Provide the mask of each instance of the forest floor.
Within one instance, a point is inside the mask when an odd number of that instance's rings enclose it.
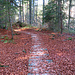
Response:
[[[10,30],[0,29],[0,75],[27,75],[28,73],[28,62],[30,54],[31,48],[33,46],[32,42],[32,38],[30,34],[26,34],[29,32],[29,33],[38,34],[36,35],[40,36],[41,41],[40,42],[42,43],[42,47],[47,49],[49,54],[49,57],[55,64],[52,65],[51,68],[56,71],[56,75],[75,75],[75,58],[74,60],[75,56],[75,34],[69,34],[65,33],[61,34],[55,33],[48,31],[39,31],[36,29],[37,30],[33,29],[19,29],[14,31],[14,40],[9,39],[11,38],[11,32]],[[45,66],[48,67],[48,65]],[[25,32],[27,33],[24,33]]]

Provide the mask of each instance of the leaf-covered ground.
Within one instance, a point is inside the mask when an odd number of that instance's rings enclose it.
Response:
[[[24,34],[20,33],[22,34],[16,33],[18,35],[14,35],[14,42],[8,43],[1,42],[1,40],[2,40],[4,39],[0,39],[0,61],[0,65],[4,65],[6,67],[0,67],[0,75],[3,75],[1,74],[6,75],[24,75],[22,74],[27,75],[28,62],[28,58],[29,52],[31,45],[31,36],[27,34]],[[6,30],[1,30],[0,34],[1,33],[0,35],[1,37],[7,34]],[[8,37],[11,38],[11,34],[9,32],[11,31],[8,31]]]
[[[59,33],[60,34],[56,33],[52,33],[48,31],[41,31],[29,29],[25,30],[23,30],[23,34],[21,30],[18,31],[20,32],[14,32],[14,40],[12,41],[10,41],[11,36],[11,32],[9,31],[0,29],[0,75],[27,75],[28,71],[28,61],[30,53],[29,52],[31,49],[32,44],[32,40],[31,35],[25,34],[24,31],[29,32],[31,32],[39,35],[42,43],[43,43],[42,46],[43,47],[47,48],[47,51],[48,49],[50,59],[51,59],[56,63],[52,65],[51,68],[52,68],[58,72],[61,74],[59,75],[75,75],[75,58],[74,60],[75,56],[75,35],[73,34],[69,34],[63,33],[62,35]],[[47,64],[46,68],[48,66]],[[58,75],[58,73],[56,74]]]

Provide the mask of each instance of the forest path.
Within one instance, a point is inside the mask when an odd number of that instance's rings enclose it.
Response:
[[[29,58],[28,71],[29,71],[28,75],[55,75],[55,73],[52,73],[56,71],[52,70],[50,70],[50,65],[49,67],[50,63],[54,63],[53,62],[50,58],[49,60],[49,56],[48,58],[49,54],[47,50],[48,49],[45,49],[42,45],[41,41],[42,39],[41,40],[38,34],[29,33],[27,33],[31,35],[32,39],[32,43],[33,45],[31,49],[32,49],[30,53],[31,57]],[[52,72],[51,72],[51,71],[52,71]]]
[[[53,71],[52,65],[54,64],[53,60],[49,58],[49,54],[47,48],[44,47],[43,42],[41,42],[42,39],[40,35],[38,34],[26,31],[22,31],[20,32],[25,33],[31,35],[32,40],[32,44],[31,48],[30,55],[28,63],[28,75],[56,75],[56,71],[54,69]]]

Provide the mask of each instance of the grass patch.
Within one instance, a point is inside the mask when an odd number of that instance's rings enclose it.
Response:
[[[72,40],[71,36],[70,38],[69,36],[68,40]]]

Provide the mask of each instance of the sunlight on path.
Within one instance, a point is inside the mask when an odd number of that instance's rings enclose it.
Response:
[[[42,44],[39,39],[39,36],[36,34],[31,33],[27,32],[29,33],[25,33],[31,35],[32,39],[32,45],[33,43],[32,49],[30,53],[31,58],[30,56],[29,58],[28,71],[28,75],[56,75],[55,69],[54,71],[50,66],[52,63],[53,65],[53,60],[49,59],[49,55],[47,49],[45,49],[41,46]]]

